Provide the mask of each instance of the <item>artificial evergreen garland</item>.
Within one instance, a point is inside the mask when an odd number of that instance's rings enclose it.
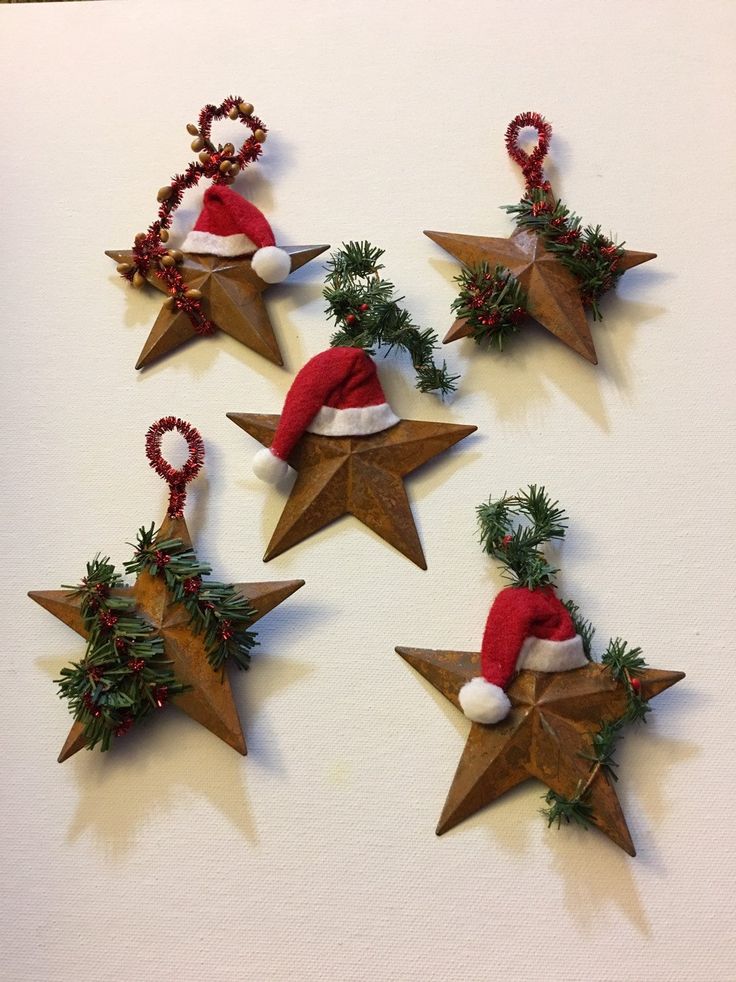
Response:
[[[164,707],[170,696],[184,691],[184,686],[176,680],[164,655],[163,641],[142,618],[134,612],[135,602],[131,597],[115,596],[115,589],[123,585],[108,557],[97,556],[87,567],[87,574],[78,586],[65,586],[71,597],[81,597],[81,611],[89,636],[83,660],[63,668],[57,681],[60,697],[67,699],[71,714],[83,724],[86,743],[90,749],[100,743],[102,751],[108,750],[113,738],[127,733],[135,722]]]
[[[240,669],[247,669],[250,662],[250,652],[257,643],[255,633],[247,630],[247,625],[252,622],[255,612],[244,596],[238,593],[232,585],[203,579],[212,571],[210,566],[198,560],[192,548],[178,539],[158,540],[153,522],[149,528],[141,527],[138,533],[134,557],[124,564],[127,573],[147,572],[153,576],[162,575],[173,602],[181,602],[190,614],[190,624],[196,633],[203,634],[209,663],[215,671],[223,671],[227,661],[231,660]]]
[[[557,501],[552,501],[544,488],[531,485],[524,491],[482,504],[477,509],[481,546],[504,567],[504,574],[514,586],[536,589],[554,585],[555,576],[558,570],[549,563],[542,550],[546,543],[563,540],[567,527],[567,516]],[[574,822],[586,826],[592,824],[588,792],[598,771],[603,767],[616,780],[614,753],[616,742],[626,724],[645,720],[651,706],[642,696],[639,676],[647,667],[640,648],[629,648],[626,641],[618,638],[610,640],[600,662],[608,668],[614,680],[625,684],[628,703],[623,714],[615,720],[605,723],[593,738],[590,753],[585,755],[592,765],[586,781],[581,781],[572,797],[565,797],[550,789],[543,798],[548,807],[542,810],[549,825]],[[595,630],[591,623],[581,616],[578,606],[571,600],[564,603],[571,615],[577,632],[581,637],[585,654],[592,661],[591,646]]]
[[[505,140],[509,155],[523,170],[526,182],[525,194],[518,204],[504,207],[514,218],[518,228],[532,231],[540,236],[544,245],[576,278],[583,305],[591,309],[594,320],[603,318],[597,301],[613,287],[624,271],[621,267],[623,247],[601,233],[600,226],[587,226],[558,199],[553,198],[549,182],[544,178],[542,162],[547,152],[552,127],[539,113],[529,112],[518,115],[508,127]],[[455,279],[461,290],[451,306],[460,318],[466,318],[477,343],[485,341],[502,351],[504,340],[516,331],[527,310],[524,290],[511,272],[500,265],[491,271],[486,265],[462,271]],[[519,133],[525,127],[534,127],[539,133],[539,142],[530,155],[521,150],[517,141]]]
[[[421,392],[437,391],[443,395],[455,390],[458,377],[449,374],[444,361],[441,367],[434,362],[433,355],[438,339],[436,333],[430,329],[421,330],[413,324],[410,313],[400,305],[404,297],[394,298],[395,285],[378,274],[385,267],[378,262],[385,251],[365,241],[344,243],[342,248],[330,256],[323,294],[328,305],[325,313],[336,322],[338,330],[330,339],[331,346],[361,347],[372,355],[379,346],[387,346],[387,354],[395,348],[406,351],[411,358],[417,379],[416,386]]]

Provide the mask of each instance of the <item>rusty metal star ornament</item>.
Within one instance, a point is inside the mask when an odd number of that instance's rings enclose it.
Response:
[[[627,690],[602,664],[592,662],[582,668],[554,674],[521,670],[507,690],[512,707],[507,718],[493,726],[473,723],[436,830],[441,835],[524,781],[535,778],[558,794],[570,798],[583,781],[591,774],[590,758],[593,737],[604,723],[618,719],[627,707]],[[397,647],[395,651],[461,712],[458,697],[459,689],[480,671],[480,653]],[[605,768],[599,768],[589,786],[590,821],[632,857],[636,853],[611,777]],[[641,696],[650,700],[685,677],[683,672],[647,669],[640,674]]]
[[[520,228],[508,238],[488,237],[425,230],[425,234],[468,268],[476,268],[486,263],[492,269],[499,265],[509,268],[526,292],[526,305],[529,315],[548,331],[592,364],[597,364],[597,357],[578,283],[575,277],[554,254],[547,249],[539,234]],[[627,270],[656,258],[655,253],[624,250],[619,265],[620,270]],[[473,331],[463,317],[455,320],[442,342],[447,343],[472,335]]]
[[[201,303],[204,313],[219,329],[275,364],[282,367],[283,359],[263,297],[264,292],[271,286],[253,272],[251,258],[224,258],[204,254],[185,253],[177,267],[188,290],[194,289],[201,293]],[[136,363],[136,370],[146,367],[199,335],[185,311],[163,306]],[[279,247],[290,255],[292,273],[327,250],[329,245]],[[105,253],[118,264],[135,264],[133,250],[110,250]],[[146,281],[166,295],[169,291],[166,284],[151,267],[146,274]]]
[[[487,264],[491,271],[499,265],[511,271],[525,291],[527,313],[544,328],[588,361],[597,365],[597,358],[577,278],[545,244],[543,237],[534,230],[519,227],[509,238],[491,237],[425,230],[425,234],[468,268],[475,269]],[[557,203],[548,182],[544,178],[542,165],[548,150],[552,127],[539,113],[522,113],[513,119],[506,130],[505,143],[510,156],[521,168],[526,182],[526,195],[541,212],[552,211]],[[617,271],[623,272],[656,258],[656,253],[621,250],[615,260]],[[473,330],[465,318],[458,318],[443,340],[447,343],[473,335]],[[529,155],[518,146],[519,132],[527,127],[538,130],[539,141]]]
[[[272,559],[344,515],[351,514],[422,569],[427,569],[426,562],[403,481],[404,477],[475,431],[476,426],[411,420],[401,420],[389,429],[367,436],[335,437],[306,433],[287,462],[297,471],[297,477],[264,556],[264,562]],[[265,447],[271,446],[279,421],[279,415],[228,413],[228,417]]]
[[[173,672],[177,679],[188,686],[187,690],[170,698],[173,704],[241,754],[246,755],[246,744],[228,675],[214,671],[207,660],[207,651],[201,636],[190,628],[190,615],[181,603],[173,604],[163,579],[144,571],[139,574],[133,587],[114,590],[116,596],[132,596],[136,602],[136,611],[148,621],[162,639],[166,658],[171,661]],[[244,596],[256,613],[250,624],[255,623],[304,585],[303,579],[279,582],[235,583],[236,591]],[[82,618],[80,597],[72,598],[63,590],[29,591],[31,598],[87,640],[89,634]],[[184,518],[167,518],[163,521],[159,535],[162,540],[174,538],[191,547],[192,541]],[[59,755],[58,762],[63,762],[85,746],[83,725],[75,721]]]
[[[163,643],[164,653],[177,680],[188,688],[171,696],[170,702],[241,754],[246,755],[246,744],[227,671],[217,671],[210,665],[203,634],[194,629],[191,615],[182,602],[174,603],[164,577],[144,570],[139,572],[133,587],[121,587],[112,591],[114,596],[134,598],[136,613],[150,624]],[[163,476],[166,467],[170,488],[169,508],[156,537],[156,542],[177,539],[186,547],[192,548],[192,540],[182,513],[187,483],[199,471],[204,455],[204,447],[199,433],[181,420],[167,417],[152,426],[147,435],[147,451],[153,467]],[[252,582],[233,584],[235,591],[247,600],[254,613],[247,627],[257,622],[304,585],[303,579],[277,582]],[[68,590],[29,591],[30,598],[86,639],[90,634],[84,622],[81,596],[71,596]],[[161,433],[174,429],[185,435],[191,451],[189,462],[177,472],[160,456]],[[75,720],[58,758],[62,763],[86,746],[83,722]],[[157,435],[149,453],[149,439],[155,430]]]

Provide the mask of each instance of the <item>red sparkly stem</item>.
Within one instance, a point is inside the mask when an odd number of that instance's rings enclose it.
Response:
[[[146,454],[152,467],[169,485],[170,492],[168,515],[173,518],[182,517],[186,498],[186,486],[199,472],[203,464],[205,453],[204,444],[200,434],[190,423],[169,415],[151,425],[146,435]],[[186,441],[189,449],[189,458],[181,468],[176,469],[164,459],[161,450],[162,434],[177,430]]]
[[[240,171],[256,160],[262,154],[262,141],[268,131],[263,122],[251,112],[246,114],[240,107],[253,108],[238,97],[229,96],[219,106],[207,105],[200,111],[198,122],[199,138],[203,144],[202,155],[198,162],[190,162],[184,173],[175,175],[169,183],[167,196],[160,202],[157,220],[152,223],[146,232],[136,236],[133,246],[134,266],[122,274],[131,283],[137,274],[143,278],[151,271],[165,283],[176,310],[185,312],[198,335],[212,335],[217,327],[204,312],[199,297],[187,297],[187,289],[181,273],[171,261],[176,254],[168,251],[161,237],[161,231],[167,231],[186,191],[196,186],[203,177],[210,178],[214,184],[231,184]],[[212,123],[225,117],[238,119],[251,130],[251,135],[247,137],[237,152],[230,143],[218,148],[210,140]],[[256,139],[257,132],[262,139]]]
[[[527,193],[537,189],[547,192],[551,190],[549,182],[544,179],[543,168],[543,162],[548,151],[552,130],[551,124],[547,122],[541,114],[534,112],[526,112],[518,115],[512,120],[507,129],[505,139],[507,150],[512,160],[520,166],[525,177]],[[537,130],[539,137],[537,144],[529,155],[518,146],[518,137],[521,130],[528,127],[533,128]]]

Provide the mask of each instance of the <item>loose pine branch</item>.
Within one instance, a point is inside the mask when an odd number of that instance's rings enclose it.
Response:
[[[496,559],[504,568],[504,574],[514,586],[524,586],[530,589],[553,584],[557,569],[550,565],[540,547],[552,540],[561,540],[565,537],[567,517],[556,501],[552,502],[544,488],[531,485],[527,490],[511,496],[505,495],[496,501],[490,500],[477,508],[481,544],[485,551]]]
[[[551,205],[544,190],[539,188],[531,191],[518,204],[506,206],[505,210],[514,216],[518,228],[530,229],[542,237],[546,246],[570,271],[578,281],[582,303],[591,308],[594,320],[600,320],[602,316],[597,301],[615,285],[623,270],[619,267],[624,248],[602,234],[599,226],[583,226],[581,218],[573,213],[559,200]]]
[[[330,339],[331,346],[358,346],[373,355],[380,346],[386,346],[388,355],[394,348],[406,351],[410,356],[417,380],[416,387],[422,392],[438,391],[442,396],[456,389],[457,376],[449,375],[445,362],[440,366],[436,364],[433,356],[438,340],[436,333],[429,329],[421,330],[415,326],[408,311],[400,305],[404,298],[394,296],[394,284],[380,276],[383,266],[379,261],[385,251],[365,241],[344,243],[341,249],[331,255],[326,265],[328,270],[323,295],[327,303],[326,314],[336,322],[337,330]]]
[[[475,341],[479,344],[485,341],[502,351],[505,341],[519,330],[519,326],[527,312],[526,305],[526,292],[513,274],[501,265],[497,265],[493,271],[485,262],[482,266],[472,269],[463,269],[455,279],[460,285],[460,293],[452,304],[452,309],[459,318],[464,318],[472,330]]]
[[[134,613],[133,598],[115,596],[112,592],[122,584],[108,558],[96,557],[87,567],[87,576],[77,586],[65,586],[71,597],[81,598],[81,612],[89,637],[83,660],[63,668],[57,681],[60,697],[68,700],[70,712],[83,725],[86,744],[91,749],[99,744],[103,751],[108,750],[114,737],[123,735],[138,721],[165,705],[170,696],[184,691],[186,687],[176,679],[164,654],[163,641],[144,620]]]
[[[181,602],[190,615],[190,624],[197,633],[202,635],[209,663],[215,670],[222,671],[227,661],[232,660],[239,669],[247,669],[250,662],[250,652],[257,643],[255,632],[246,630],[255,616],[255,611],[248,602],[232,585],[204,580],[211,572],[210,566],[198,560],[192,548],[175,539],[159,540],[153,524],[148,528],[140,527],[133,559],[124,564],[127,573],[147,572],[155,576],[163,576],[173,602]]]
[[[583,618],[580,613],[578,605],[571,600],[563,602],[571,616],[576,632],[582,639],[584,653],[588,660],[592,660],[591,646],[595,630],[591,622]]]

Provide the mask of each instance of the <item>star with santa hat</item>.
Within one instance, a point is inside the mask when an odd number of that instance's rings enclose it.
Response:
[[[541,781],[556,794],[572,800],[584,788],[587,819],[633,857],[635,849],[616,793],[610,767],[591,766],[595,736],[605,724],[613,724],[625,715],[632,687],[640,699],[649,700],[685,677],[681,672],[643,669],[632,680],[617,679],[606,665],[589,661],[571,616],[550,585],[534,589],[514,585],[497,595],[487,618],[481,653],[399,647],[395,651],[473,723],[437,828],[439,836],[531,777]]]
[[[203,208],[194,227],[183,241],[181,254],[172,249],[187,293],[200,301],[207,318],[221,330],[277,365],[283,365],[283,359],[263,297],[265,291],[328,249],[329,245],[277,247],[271,226],[261,211],[232,189],[223,185],[213,185],[205,192]],[[136,363],[136,368],[143,368],[198,336],[195,326],[185,310],[178,308],[171,297],[161,310]],[[110,250],[105,253],[118,264],[133,264],[135,260],[132,250]],[[146,280],[164,294],[170,291],[152,265],[146,272]]]
[[[286,477],[292,467],[298,475],[264,557],[267,562],[345,514],[352,514],[424,570],[426,563],[402,478],[475,431],[475,426],[399,419],[387,401],[373,361],[362,348],[334,347],[312,358],[298,373],[286,398],[282,415],[227,413],[230,419],[264,445],[254,460],[254,472],[262,479],[274,484]]]

